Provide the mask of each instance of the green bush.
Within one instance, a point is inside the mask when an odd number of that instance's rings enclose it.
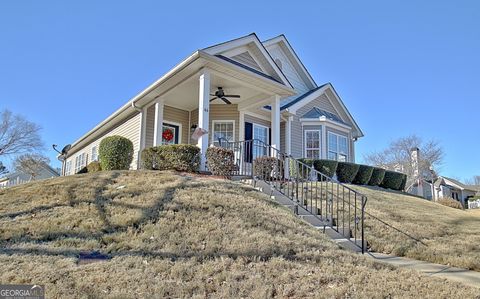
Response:
[[[100,162],[97,161],[93,161],[87,165],[87,172],[90,173],[98,172],[102,170]]]
[[[283,178],[283,173],[284,169],[282,161],[274,157],[263,156],[255,159],[253,163],[253,168],[254,176],[264,180],[280,179]]]
[[[301,158],[296,160],[301,163],[297,163],[294,159],[289,159],[290,161],[289,166],[290,177],[296,179],[309,179],[309,169],[307,166],[313,167],[313,160],[311,159]]]
[[[102,170],[128,170],[133,159],[133,144],[130,140],[126,138],[121,136],[116,135],[114,136],[106,137],[100,142],[99,151],[99,158]]]
[[[351,183],[354,179],[358,172],[359,168],[360,165],[352,163],[346,162],[338,162],[336,173],[338,181],[342,182],[343,183]]]
[[[338,165],[338,161],[333,160],[329,160],[317,159],[313,161],[313,165],[316,170],[325,175],[331,178],[335,175]]]
[[[170,144],[147,148],[142,151],[141,160],[142,158],[142,168],[150,170],[173,170],[180,171],[195,172],[199,170],[200,160],[200,150],[196,145],[178,144]]]
[[[234,153],[232,150],[220,147],[209,147],[206,152],[206,156],[208,164],[208,169],[215,175],[223,176],[228,177],[232,174],[232,172],[236,170],[236,166],[234,160]]]
[[[396,190],[400,190],[405,175],[401,173],[393,171],[386,170],[384,178],[381,184],[380,183],[380,187],[388,189]]]
[[[368,185],[375,186],[379,186],[382,182],[385,176],[385,169],[374,167],[372,173],[371,177],[368,183]]]
[[[371,179],[374,168],[374,167],[366,165],[359,165],[358,173],[353,181],[354,184],[363,185],[367,185]]]
[[[406,187],[407,179],[407,175],[404,174],[402,180],[402,182],[399,189],[401,191],[405,191]]]
[[[81,168],[76,174],[83,174],[88,173],[88,169],[87,166],[85,166]]]

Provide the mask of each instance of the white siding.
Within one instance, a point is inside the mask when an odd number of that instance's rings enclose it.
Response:
[[[261,67],[257,64],[253,57],[248,53],[250,52],[246,52],[242,53],[232,57],[230,58],[245,65],[257,70],[258,71],[262,71]]]
[[[90,143],[83,147],[70,153],[67,162],[71,160],[72,166],[72,175],[74,169],[75,161],[75,157],[85,152],[86,157],[86,161],[84,166],[91,162],[91,151],[92,147],[97,146],[98,149],[100,143],[103,138],[115,135],[119,135],[127,138],[132,141],[134,149],[133,161],[130,166],[130,169],[137,169],[137,163],[139,155],[140,141],[141,115],[140,113],[137,113],[128,119],[123,122]]]

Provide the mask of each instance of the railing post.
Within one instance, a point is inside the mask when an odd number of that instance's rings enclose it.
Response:
[[[361,225],[361,230],[362,248],[362,254],[366,253],[365,252],[365,248],[364,233],[364,212],[365,206],[364,204],[365,200],[365,199],[362,195],[362,205],[361,218],[362,216]]]

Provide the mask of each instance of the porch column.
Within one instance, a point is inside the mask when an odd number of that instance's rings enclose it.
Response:
[[[160,98],[155,102],[155,106],[154,131],[154,135],[153,146],[157,146],[161,145],[162,141],[163,125],[164,100],[164,99]]]
[[[210,73],[207,69],[203,69],[200,74],[199,81],[199,105],[198,112],[199,110],[198,121],[198,127],[208,132],[208,133],[200,137],[198,140],[197,146],[201,149],[201,159],[200,170],[205,172],[206,168],[206,158],[205,154],[208,147],[209,127],[209,111],[210,89]]]
[[[280,151],[280,97],[279,95],[275,95],[271,104],[271,146],[276,149]],[[272,153],[273,156],[276,153]]]

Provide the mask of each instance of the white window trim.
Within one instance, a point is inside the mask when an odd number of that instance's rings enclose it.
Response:
[[[74,174],[78,173],[85,165],[85,153],[81,153],[75,157],[75,161]],[[81,160],[80,158],[81,156]]]
[[[317,159],[320,159],[321,157],[322,138],[321,133],[321,129],[308,129],[304,130],[304,141],[303,139],[304,145],[304,157],[307,158],[307,150],[318,150],[319,152]],[[318,132],[319,136],[319,147],[317,148],[307,148],[307,132]]]
[[[71,174],[71,172],[72,160],[70,160],[66,162],[65,165],[65,170],[64,175],[66,176]]]
[[[329,135],[331,134],[336,136],[337,140],[337,147],[335,152],[337,155],[337,162],[338,160],[339,162],[338,157],[340,153],[339,147],[340,147],[339,137],[345,138],[347,143],[347,149],[346,158],[346,162],[350,162],[350,155],[349,140],[348,136],[343,135],[339,134],[329,131],[327,131],[327,160],[328,158],[328,154],[333,151],[331,151],[330,148]]]
[[[178,131],[178,144],[181,144],[182,142],[182,124],[177,122],[172,121],[165,119],[163,119],[162,128],[162,133],[163,131],[163,127],[165,124],[165,123],[174,125],[179,127]]]
[[[215,141],[214,139],[215,133],[214,128],[215,130],[215,124],[222,123],[232,123],[233,125],[233,141],[235,141],[235,120],[212,120],[212,126],[211,143],[209,144],[213,145]]]
[[[98,158],[98,146],[96,145],[94,146],[92,146],[91,151],[91,161],[96,161],[100,160]],[[94,160],[94,156],[96,157]],[[94,150],[95,148],[95,151]],[[94,154],[95,153],[95,156]]]
[[[265,128],[267,133],[267,142],[266,142],[268,145],[268,141],[270,140],[270,127],[266,126],[256,123],[252,123],[252,139],[255,139],[254,132],[255,134],[255,126]]]

